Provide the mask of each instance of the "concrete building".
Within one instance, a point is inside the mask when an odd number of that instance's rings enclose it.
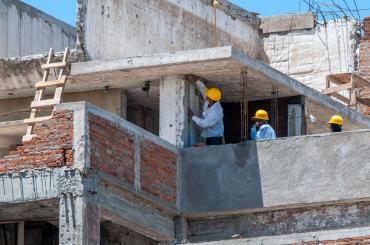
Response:
[[[346,19],[320,27],[311,13],[261,18],[224,0],[215,5],[209,0],[167,0],[77,1],[78,16],[76,29],[17,1],[0,0],[0,28],[29,17],[26,29],[20,23],[16,34],[7,28],[6,40],[16,40],[0,47],[0,190],[0,244],[14,245],[69,244],[276,244],[366,243],[370,241],[369,216],[370,195],[369,182],[370,119],[364,114],[320,92],[326,87],[326,75],[361,72],[366,79],[367,65],[368,19],[365,19],[365,34],[358,37],[359,23]],[[68,81],[62,103],[54,107],[51,119],[36,124],[33,139],[21,142],[27,126],[22,120],[29,116],[35,83],[41,80],[47,49],[52,47],[59,52],[68,46],[73,48],[69,60]],[[196,148],[190,146],[201,141],[200,132],[188,119],[187,109],[200,113],[202,100],[195,90],[195,85],[186,78],[190,74],[197,76],[209,85],[221,88],[225,119],[225,145]],[[279,139],[272,141],[244,141],[241,127],[251,128],[252,120],[242,123],[241,111],[249,119],[259,107],[268,110]],[[345,118],[344,133],[330,134],[327,122],[332,114],[340,114]],[[48,36],[49,43],[42,44],[30,41],[35,34]],[[53,60],[60,61],[62,53],[58,52]],[[30,36],[25,30],[35,29]]]

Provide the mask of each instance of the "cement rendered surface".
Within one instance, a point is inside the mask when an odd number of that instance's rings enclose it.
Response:
[[[262,210],[284,207],[291,207],[309,205],[317,205],[332,202],[370,198],[370,161],[367,155],[370,150],[369,140],[370,136],[370,130],[358,131],[297,137],[281,138],[277,140],[256,142],[250,141],[236,145],[215,146],[197,149],[193,148],[181,150],[182,172],[182,198],[181,209],[185,216],[194,217],[209,215],[231,214],[260,208]]]

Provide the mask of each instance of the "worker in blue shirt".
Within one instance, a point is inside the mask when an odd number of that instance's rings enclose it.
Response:
[[[223,143],[224,129],[223,119],[224,115],[223,113],[223,109],[219,101],[221,100],[221,91],[217,88],[207,88],[205,84],[198,79],[195,79],[195,83],[203,98],[204,99],[203,112],[201,116],[197,116],[189,109],[188,115],[196,125],[203,129],[201,136],[206,140],[206,145],[220,145]]]
[[[276,139],[276,135],[274,130],[268,123],[269,119],[268,114],[265,110],[258,110],[252,118],[255,122],[251,130],[251,136],[252,140],[269,140]]]

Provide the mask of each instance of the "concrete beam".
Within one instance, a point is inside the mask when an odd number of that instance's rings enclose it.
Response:
[[[260,27],[264,33],[287,32],[293,31],[295,30],[310,29],[315,27],[315,16],[310,12],[308,13],[290,14],[275,16],[270,16],[262,17],[262,22]]]

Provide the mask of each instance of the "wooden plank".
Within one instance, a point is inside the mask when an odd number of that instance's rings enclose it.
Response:
[[[356,82],[354,80],[354,74],[351,74],[350,80],[351,82],[352,88],[351,86],[350,95],[350,106],[356,106],[357,103],[356,98],[357,100],[356,86]]]
[[[348,79],[339,78],[335,75],[330,75],[328,76],[327,77],[327,78],[329,81],[338,85],[345,84],[350,82],[349,80],[349,76]]]
[[[322,89],[322,93],[326,94],[330,94],[338,92],[344,90],[353,88],[352,87],[352,83],[348,83],[346,84],[338,85],[334,87],[324,89],[323,91]]]
[[[22,142],[23,142],[27,141],[32,140],[33,137],[37,135],[34,134],[30,134],[28,135],[24,135],[22,138]]]
[[[356,87],[359,88],[370,88],[370,81],[367,80],[362,77],[355,74],[353,74],[353,78],[356,84]]]
[[[34,101],[31,103],[31,108],[33,108],[48,107],[53,106],[60,103],[60,100],[56,99],[46,99],[48,100]]]
[[[42,81],[36,83],[35,86],[36,89],[40,88],[44,88],[54,86],[61,86],[65,84],[67,78],[64,74],[64,76],[62,76],[61,80],[53,80],[44,82]]]
[[[56,62],[58,63],[53,63],[45,64],[41,65],[42,70],[43,69],[58,68],[62,68],[63,66],[63,68],[68,64],[65,62]]]
[[[346,97],[337,93],[334,93],[330,95],[337,99],[347,104],[347,106],[350,102],[350,100]]]
[[[43,117],[39,117],[30,119],[29,117],[29,119],[25,119],[24,122],[25,123],[36,123],[48,120],[52,118],[52,116],[47,116]]]

